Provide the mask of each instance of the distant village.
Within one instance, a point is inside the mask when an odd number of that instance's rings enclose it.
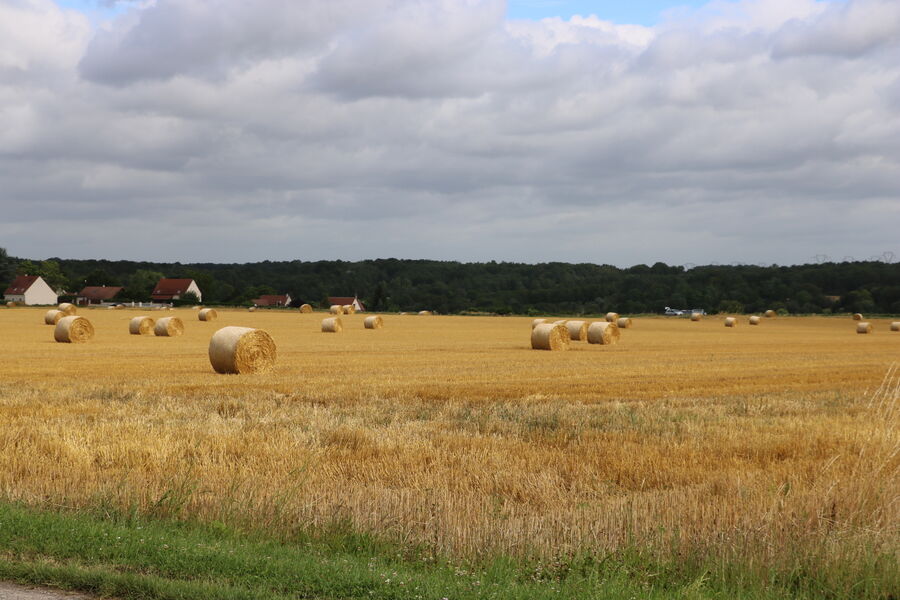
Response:
[[[171,306],[175,304],[201,304],[203,299],[203,293],[194,279],[186,278],[161,278],[154,287],[150,295],[150,302],[119,301],[117,297],[123,292],[124,286],[84,286],[77,294],[60,289],[54,290],[40,275],[18,275],[4,291],[5,303],[25,306],[56,305],[61,297],[71,298],[79,306],[117,306],[121,305],[145,307],[160,306]],[[289,294],[266,294],[252,300],[252,306],[273,308],[290,307],[294,301]],[[357,296],[328,296],[328,305],[352,306],[356,312],[363,312],[367,309]]]

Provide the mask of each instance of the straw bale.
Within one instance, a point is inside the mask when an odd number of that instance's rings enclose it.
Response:
[[[560,351],[569,350],[570,338],[568,330],[566,326],[562,324],[552,324],[544,323],[537,326],[532,330],[531,337],[531,344],[533,349]]]
[[[342,315],[343,313],[343,309],[342,305],[331,305],[330,308],[330,313],[336,315]]]
[[[619,329],[626,329],[632,327],[632,319],[627,317],[621,317],[616,320],[616,323]]]
[[[206,308],[199,311],[198,316],[200,321],[210,322],[216,320],[218,315],[215,309]]]
[[[229,326],[216,331],[211,338],[209,346],[209,356],[212,367],[217,373],[228,374],[247,374],[264,373],[270,371],[274,368],[276,356],[276,346],[270,335],[263,330],[243,327]]]
[[[856,321],[860,321],[863,319],[863,315],[859,313],[855,313],[852,318]]]
[[[182,335],[184,331],[184,325],[180,318],[176,317],[164,317],[156,321],[154,328],[154,334],[157,336],[170,337],[174,337]]]
[[[348,315],[352,315],[356,313],[356,310],[355,305],[351,304],[347,304],[349,305],[343,305],[342,308],[343,314]]]
[[[892,322],[890,326],[890,331],[900,332],[900,322]]]
[[[695,313],[692,313],[690,319],[694,322],[701,321],[702,317],[701,313]]]
[[[66,316],[62,311],[55,309],[51,309],[45,313],[44,320],[45,324],[50,325],[56,325],[59,320]]]
[[[424,310],[418,312],[418,315],[423,316],[431,316],[433,315],[432,311]]]
[[[619,317],[619,314],[614,312],[608,312],[605,317],[605,320],[612,323],[617,321]]]
[[[539,318],[538,319],[534,319],[532,322],[531,327],[533,329],[538,325],[545,323],[548,319]]]
[[[764,314],[766,318],[775,318],[777,315],[776,311],[769,309],[770,310],[766,310]]]
[[[379,329],[383,328],[383,320],[381,316],[375,315],[373,316],[369,316],[364,319],[364,327],[367,329]]]
[[[129,333],[133,335],[152,335],[154,331],[155,322],[152,318],[145,316],[136,316],[131,319],[129,323]]]
[[[562,319],[560,320],[555,321],[551,324],[556,325],[560,325],[560,324],[564,325],[569,321],[565,319]]]
[[[54,332],[54,338],[57,342],[64,343],[83,343],[93,338],[94,334],[94,329],[91,323],[86,318],[73,315],[63,317],[57,323]]]
[[[65,316],[71,316],[76,314],[77,310],[75,305],[70,303],[60,303],[58,306],[58,310],[62,311]]]
[[[8,308],[16,307],[16,303],[12,301],[9,301],[5,303]]]
[[[758,316],[754,315],[749,318],[749,324],[752,325],[757,325],[761,322],[761,318]]]
[[[596,344],[609,345],[618,343],[620,336],[620,331],[617,323],[601,321],[591,323],[588,329],[587,341],[591,344]]]
[[[586,341],[588,325],[586,321],[578,320],[572,320],[565,323],[570,339],[574,341]]]
[[[299,311],[302,313],[312,313],[313,309],[311,305],[306,303],[304,303],[299,307]]]
[[[867,334],[872,333],[873,329],[871,323],[867,322],[858,322],[857,325],[856,332],[859,334]]]
[[[736,327],[737,323],[737,319],[734,317],[727,317],[724,323],[726,328],[727,327]]]
[[[257,309],[257,307],[253,306],[249,307],[248,308],[248,312],[255,312]]]
[[[339,317],[333,317],[329,318],[323,319],[321,326],[321,332],[331,332],[335,333],[342,332],[343,328],[342,322]]]

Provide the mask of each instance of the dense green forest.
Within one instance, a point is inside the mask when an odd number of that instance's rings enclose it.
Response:
[[[198,263],[193,264],[95,260],[50,259],[39,261],[10,257],[0,248],[0,282],[9,282],[15,274],[40,274],[53,286],[76,292],[86,285],[124,285],[121,300],[146,300],[159,277],[191,277],[198,282],[205,304],[247,304],[260,294],[289,293],[296,304],[303,302],[325,307],[327,296],[358,296],[370,310],[390,311],[430,309],[445,313],[484,311],[502,314],[601,313],[611,310],[630,314],[663,312],[664,307],[701,308],[709,312],[756,312],[771,308],[797,313],[863,312],[900,314],[900,264],[872,261],[780,266],[699,266],[688,269],[661,263],[621,268],[608,265],[555,263],[467,263],[421,260],[378,259],[355,262],[335,261],[295,261],[230,264]]]

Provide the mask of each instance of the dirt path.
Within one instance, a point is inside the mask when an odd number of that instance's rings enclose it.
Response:
[[[40,588],[0,582],[0,600],[92,600],[92,598],[81,594],[46,588]]]

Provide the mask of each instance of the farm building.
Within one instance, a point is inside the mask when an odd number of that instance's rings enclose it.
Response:
[[[81,305],[100,304],[105,301],[113,299],[124,287],[119,286],[86,286],[78,293],[76,302]]]
[[[283,295],[263,295],[258,298],[252,300],[253,304],[257,306],[270,307],[288,306],[292,300],[288,293]]]
[[[21,275],[16,278],[4,292],[4,299],[8,302],[15,302],[27,305],[53,305],[57,303],[58,296],[49,285],[39,276]]]
[[[202,301],[202,295],[200,290],[196,283],[193,279],[178,279],[162,278],[156,285],[151,295],[152,300],[162,302],[166,302],[174,300],[179,300],[185,293],[192,292],[197,296],[198,301]]]
[[[329,305],[338,305],[340,306],[353,305],[357,313],[366,311],[364,304],[355,296],[353,297],[328,297],[328,301]]]

